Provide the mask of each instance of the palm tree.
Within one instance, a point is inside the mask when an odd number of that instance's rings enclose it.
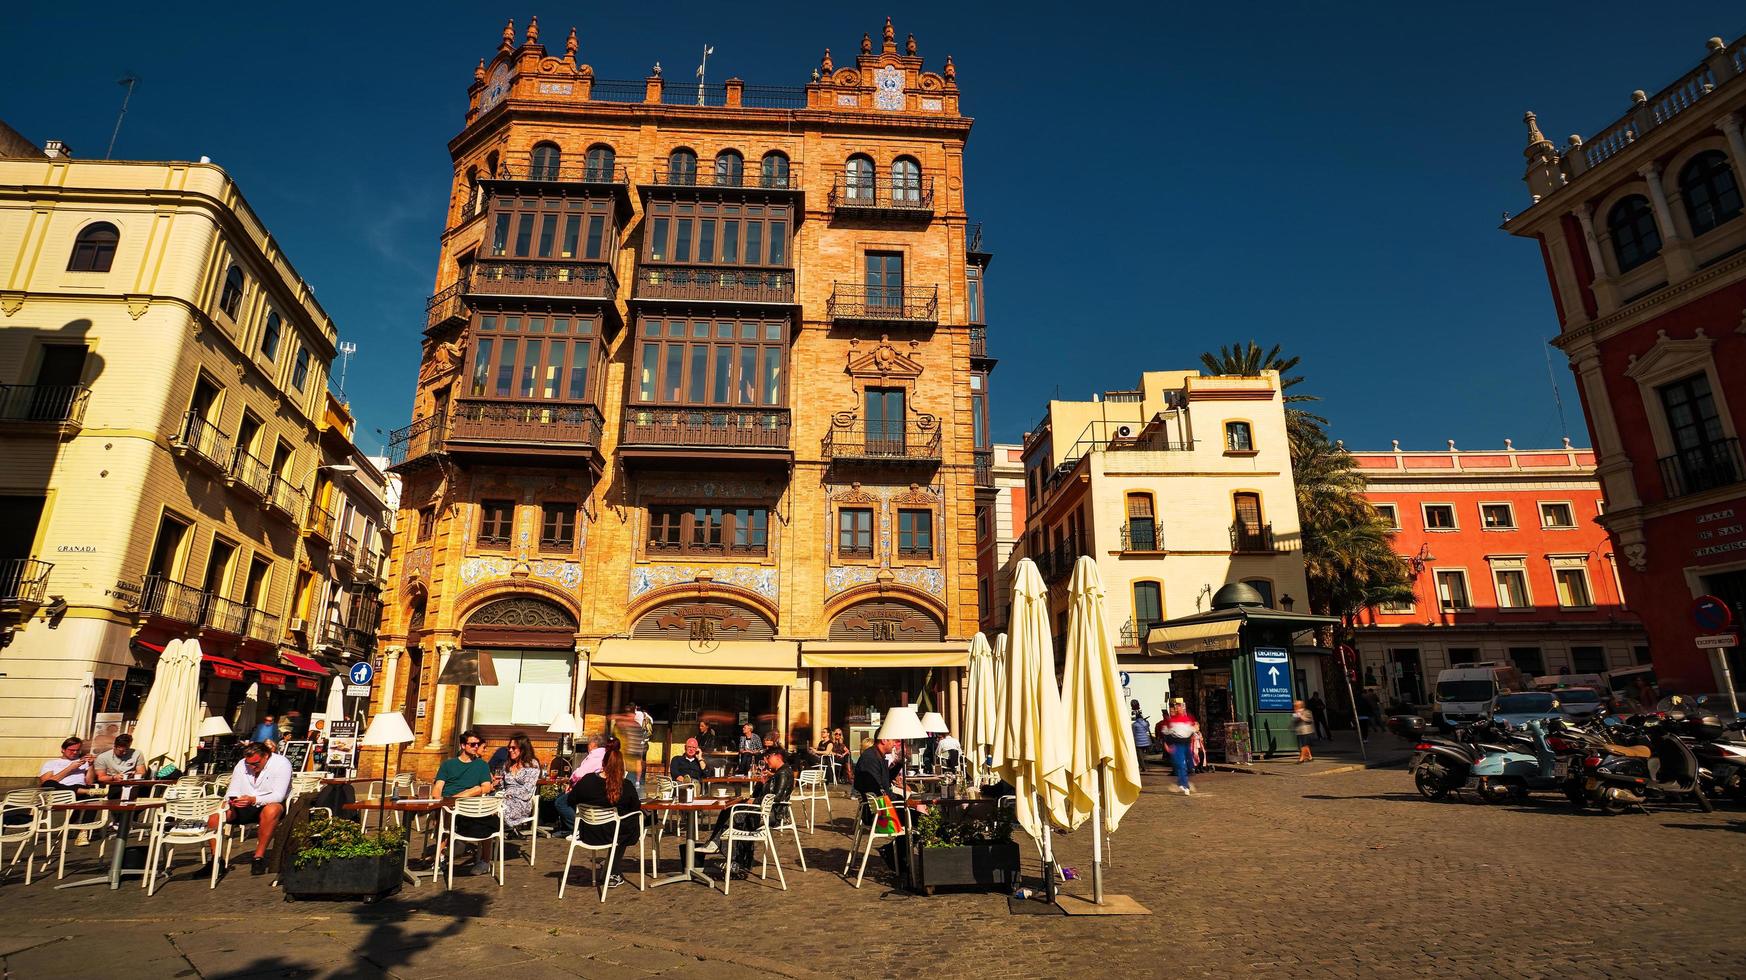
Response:
[[[1275,345],[1264,353],[1255,340],[1221,347],[1217,355],[1206,351],[1200,355],[1203,366],[1214,375],[1259,376],[1268,369],[1279,373],[1283,401],[1288,405],[1321,400],[1317,396],[1289,391],[1305,380],[1304,376],[1288,374],[1299,366],[1301,358],[1297,356],[1281,358],[1281,345]],[[1328,424],[1325,418],[1303,409],[1287,407],[1286,411],[1288,431],[1295,433],[1312,428],[1320,429]]]

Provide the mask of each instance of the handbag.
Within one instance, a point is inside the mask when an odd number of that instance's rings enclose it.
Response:
[[[871,799],[870,805],[873,816],[873,832],[879,835],[894,836],[902,834],[904,830],[901,816],[888,794],[881,794]]]

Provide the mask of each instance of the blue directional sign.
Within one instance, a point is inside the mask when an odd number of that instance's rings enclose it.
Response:
[[[1288,651],[1280,648],[1255,648],[1254,659],[1257,705],[1257,711],[1291,711],[1293,702],[1291,670]]]
[[[348,673],[348,678],[352,684],[362,686],[369,685],[373,679],[375,671],[371,663],[367,661],[360,661],[350,666]]]

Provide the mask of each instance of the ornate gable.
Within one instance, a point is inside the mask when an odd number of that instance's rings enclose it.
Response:
[[[855,378],[880,380],[915,380],[925,369],[910,353],[889,343],[889,335],[882,335],[877,345],[868,350],[862,350],[860,339],[850,339],[845,372]],[[921,342],[911,339],[906,344],[908,351],[918,350]]]

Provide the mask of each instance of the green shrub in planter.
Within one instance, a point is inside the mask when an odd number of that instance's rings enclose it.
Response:
[[[293,829],[290,842],[290,854],[279,883],[287,898],[355,896],[371,901],[400,887],[407,837],[405,827],[391,826],[373,834],[362,830],[359,825],[347,820],[325,818],[306,821]]]

